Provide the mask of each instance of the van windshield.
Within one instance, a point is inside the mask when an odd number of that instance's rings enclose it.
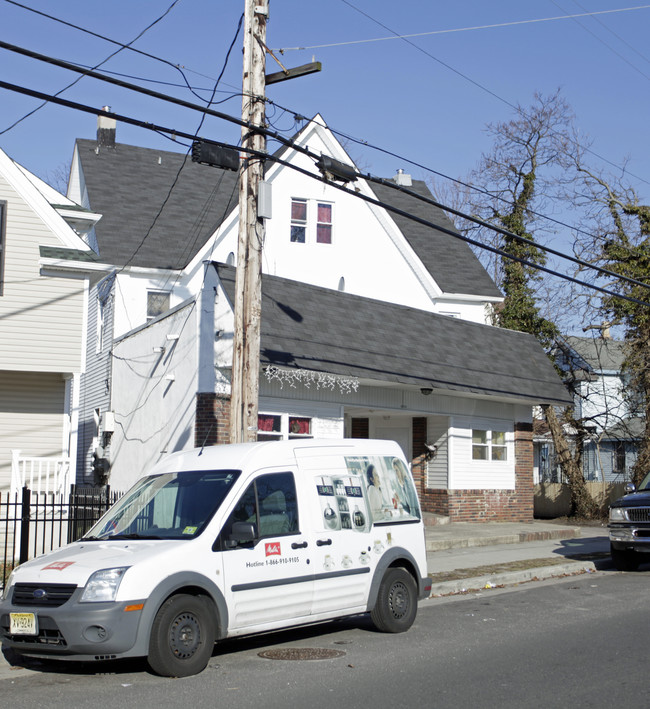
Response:
[[[85,541],[98,541],[118,539],[188,539],[196,537],[201,533],[225,498],[241,471],[226,470],[222,471],[186,471],[146,477],[136,483],[81,539]]]

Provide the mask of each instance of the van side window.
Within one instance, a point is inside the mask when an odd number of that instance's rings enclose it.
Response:
[[[221,535],[224,542],[228,540],[235,522],[249,522],[255,525],[257,539],[293,534],[299,532],[297,498],[294,478],[291,473],[274,473],[260,476],[245,491],[225,524]]]

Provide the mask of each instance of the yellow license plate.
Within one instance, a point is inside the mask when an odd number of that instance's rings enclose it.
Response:
[[[15,635],[37,635],[38,631],[37,622],[37,616],[33,613],[10,613],[10,634]]]

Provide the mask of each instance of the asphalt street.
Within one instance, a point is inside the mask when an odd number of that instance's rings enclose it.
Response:
[[[224,643],[216,648],[208,668],[198,676],[182,679],[159,678],[149,673],[143,661],[74,666],[52,663],[1,674],[0,695],[4,706],[94,708],[108,704],[129,704],[147,709],[184,706],[248,708],[285,709],[288,705],[327,709],[333,706],[385,708],[408,705],[440,709],[476,706],[505,708],[542,707],[606,707],[614,705],[645,709],[648,705],[646,628],[650,622],[647,594],[650,571],[628,574],[610,571],[559,580],[543,581],[510,588],[423,601],[415,625],[404,635],[388,635],[375,632],[365,617]],[[307,658],[310,651],[339,651],[334,659],[273,660],[261,657],[260,652],[279,650],[284,657],[289,649],[301,650]]]

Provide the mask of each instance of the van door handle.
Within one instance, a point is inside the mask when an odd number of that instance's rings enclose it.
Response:
[[[293,542],[290,547],[293,549],[305,548],[309,545],[306,541],[302,543]]]
[[[317,540],[316,543],[317,546],[321,546],[330,545],[332,544],[332,540],[331,539],[327,539],[325,540]]]

